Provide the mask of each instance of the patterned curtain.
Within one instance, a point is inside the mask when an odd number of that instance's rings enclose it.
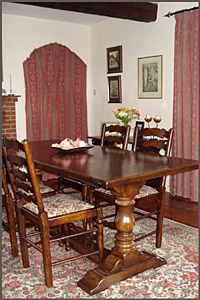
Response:
[[[85,140],[88,134],[87,127],[87,113],[86,90],[86,65],[76,54],[72,52],[66,47],[57,43],[52,43],[34,50],[28,59],[23,63],[26,89],[26,112],[27,140],[34,141],[52,139],[63,139],[67,137],[74,139],[78,137]]]
[[[173,156],[191,159],[198,159],[198,78],[198,38],[199,10],[192,11],[186,11],[176,15],[175,38],[175,50],[174,73],[174,93],[173,116],[174,137],[173,146]],[[171,191],[173,195],[181,196],[185,198],[189,198],[192,201],[198,201],[198,170],[176,175],[171,177]]]

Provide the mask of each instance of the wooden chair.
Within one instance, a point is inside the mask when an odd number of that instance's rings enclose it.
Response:
[[[11,167],[11,172],[14,178],[14,183],[17,196],[17,213],[18,217],[20,241],[22,254],[23,265],[25,268],[29,267],[28,249],[28,245],[33,247],[42,253],[43,259],[46,287],[53,287],[52,270],[52,266],[62,264],[73,260],[79,258],[97,254],[99,255],[99,264],[102,264],[103,252],[103,226],[101,221],[102,215],[101,209],[97,208],[90,204],[82,201],[75,197],[60,193],[47,197],[43,198],[40,191],[37,179],[34,165],[28,141],[24,139],[23,143],[16,141],[6,140],[6,148],[11,150],[7,157]],[[54,242],[65,241],[67,250],[69,247],[69,239],[88,234],[93,236],[96,235],[96,249],[91,249],[90,253],[52,262],[51,255],[50,244]],[[81,227],[74,224],[74,222],[85,220],[85,219],[95,218],[96,227],[85,230]],[[27,234],[25,220],[31,220],[40,230],[31,234]],[[52,236],[50,232],[58,227],[62,229],[56,237]],[[33,236],[40,235],[40,241],[34,242]],[[26,199],[26,204],[23,203]]]
[[[15,216],[15,203],[12,196],[9,188],[8,185],[6,177],[6,171],[5,166],[6,165],[2,164],[2,203],[5,207],[7,220],[2,219],[2,225],[4,229],[8,232],[10,236],[10,240],[12,255],[15,257],[19,256],[18,255],[17,236],[16,234],[17,230]]]
[[[161,247],[162,237],[163,215],[165,198],[165,189],[166,177],[162,177],[147,181],[147,182],[140,190],[139,194],[135,198],[134,213],[140,216],[135,218],[136,222],[142,219],[146,218],[150,218],[156,220],[156,229],[150,232],[142,234],[135,238],[135,241],[137,241],[151,235],[156,234],[156,247],[159,248]],[[160,152],[163,151],[165,156],[169,156],[171,151],[173,135],[173,130],[172,128],[168,131],[164,129],[154,128],[146,128],[141,131],[139,136],[138,132],[139,132],[137,127],[135,127],[133,139],[132,151],[148,152],[152,155],[161,155]],[[111,194],[109,190],[103,189],[101,188],[94,191],[93,196],[96,200],[97,204],[101,206],[101,203],[106,201],[108,205],[115,205],[115,197]],[[147,213],[142,211],[147,203],[152,203],[152,207],[151,212]],[[104,226],[107,226],[113,229],[115,228],[115,223],[113,222],[104,221]],[[142,134],[143,138],[140,138]],[[156,207],[154,210],[154,206]]]
[[[101,137],[100,146],[105,148],[110,147],[120,147],[124,150],[127,150],[130,133],[131,128],[129,124],[127,127],[126,127],[118,125],[112,125],[106,126],[105,122],[103,125],[102,123]],[[110,201],[107,201],[107,194],[103,192],[106,190],[99,188],[101,189],[95,189],[91,187],[89,188],[88,189],[88,194],[89,202],[91,203],[95,202],[95,204],[99,207],[105,207],[110,206],[110,202]],[[109,222],[105,220],[116,215],[116,210],[115,213],[103,216],[103,223],[108,227],[113,228],[113,222]],[[107,136],[106,137],[106,133],[112,134]],[[105,136],[106,138],[106,146],[104,146],[105,144]],[[115,202],[111,202],[113,205],[114,203]]]

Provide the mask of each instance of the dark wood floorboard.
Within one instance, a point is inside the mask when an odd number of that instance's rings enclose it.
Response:
[[[164,211],[164,217],[184,224],[190,226],[197,228],[198,228],[198,203],[196,202],[192,202],[188,199],[183,198],[179,197],[174,197],[168,192],[166,192],[165,206]],[[151,211],[151,204],[146,204],[145,209],[147,211]]]
[[[184,224],[190,226],[197,228],[198,228],[198,215],[199,217],[198,210],[198,202],[192,202],[188,199],[183,198],[179,197],[174,197],[168,192],[166,192],[165,206],[164,213],[164,217]],[[59,183],[55,181],[50,181],[52,182],[48,184],[54,187]],[[152,204],[149,205],[149,207],[147,203],[145,210],[150,211],[152,207],[151,206]]]

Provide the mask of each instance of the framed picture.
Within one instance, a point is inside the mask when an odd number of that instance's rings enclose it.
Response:
[[[109,98],[108,103],[121,103],[121,76],[111,76],[113,77],[108,77],[108,82]]]
[[[148,57],[138,58],[138,98],[150,98],[148,99],[157,98],[162,98],[162,55],[158,55],[160,56],[154,56]]]
[[[145,129],[144,128],[144,121],[136,121],[136,125],[134,126],[138,127],[138,136],[141,138],[143,138],[143,134],[141,134],[141,130]]]
[[[107,73],[117,73],[122,72],[122,46],[115,46],[117,47],[107,48]]]

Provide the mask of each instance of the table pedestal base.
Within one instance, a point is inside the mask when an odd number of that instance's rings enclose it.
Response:
[[[133,256],[137,258],[135,260],[133,257],[133,266],[124,267],[123,259],[122,259],[111,253],[107,257],[104,262],[103,265],[87,272],[83,278],[79,281],[77,285],[87,293],[90,295],[96,294],[106,289],[112,285],[142,272],[151,268],[156,268],[162,266],[168,262],[164,259],[160,258],[153,254],[143,251],[140,252],[136,250],[137,254]]]

